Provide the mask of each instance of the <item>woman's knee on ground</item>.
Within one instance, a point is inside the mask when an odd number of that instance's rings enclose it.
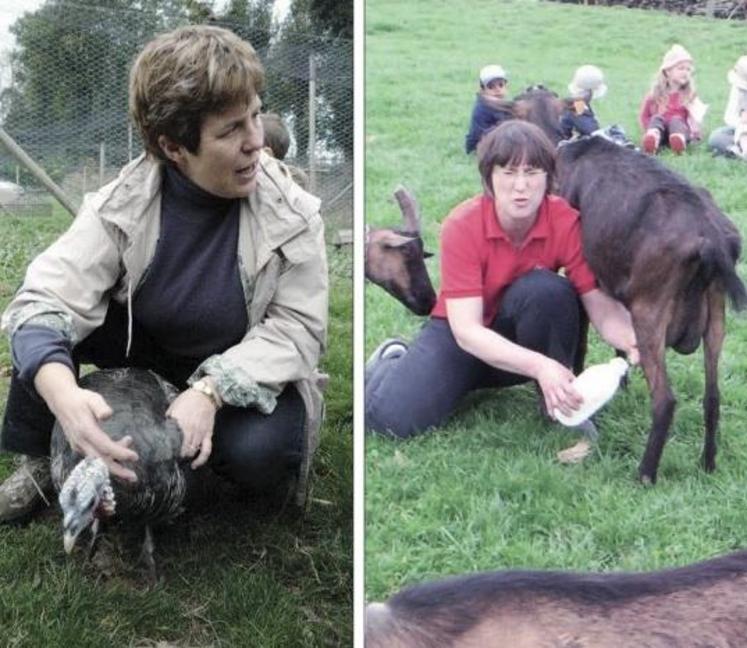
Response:
[[[366,396],[365,417],[365,426],[368,431],[396,438],[408,438],[418,433],[412,420],[412,408],[401,399],[396,397],[386,398],[377,398],[367,392]]]
[[[412,401],[416,400],[396,393],[385,395],[367,391],[365,397],[365,424],[368,431],[395,438],[405,439],[425,432],[428,428],[438,426],[447,418],[426,403]]]

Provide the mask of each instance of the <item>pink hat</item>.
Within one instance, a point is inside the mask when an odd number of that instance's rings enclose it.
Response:
[[[678,44],[674,44],[665,54],[659,69],[662,72],[671,68],[683,62],[688,62],[693,63],[693,59],[687,50],[682,46]]]

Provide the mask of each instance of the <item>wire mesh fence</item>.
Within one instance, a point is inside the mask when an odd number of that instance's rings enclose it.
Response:
[[[292,139],[286,161],[302,169],[309,178],[309,190],[322,198],[326,219],[336,227],[351,227],[353,206],[352,178],[353,124],[353,53],[351,41],[321,37],[287,21],[268,28],[255,26],[251,20],[191,19],[178,2],[140,2],[137,9],[53,1],[20,19],[11,27],[17,42],[4,64],[0,109],[3,127],[64,191],[73,204],[79,204],[83,195],[112,180],[125,163],[142,153],[142,144],[127,115],[127,84],[130,65],[144,44],[158,33],[194,22],[209,22],[232,30],[251,43],[266,66],[266,89],[263,95],[264,110],[280,114]],[[0,146],[0,183],[20,185],[16,192],[0,192],[0,210],[15,213],[48,213],[53,199],[29,171]]]

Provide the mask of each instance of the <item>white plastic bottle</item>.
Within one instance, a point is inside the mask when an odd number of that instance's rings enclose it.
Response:
[[[585,421],[589,418],[613,397],[619,385],[622,378],[628,370],[628,364],[624,359],[617,357],[606,363],[590,366],[575,378],[572,384],[576,390],[583,398],[583,404],[570,416],[566,416],[556,408],[554,411],[556,419],[566,426],[575,426]]]

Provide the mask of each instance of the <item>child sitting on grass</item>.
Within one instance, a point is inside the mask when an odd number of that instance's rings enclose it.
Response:
[[[731,87],[724,116],[725,126],[718,128],[711,134],[708,144],[715,152],[735,156],[747,161],[747,56],[742,56],[738,60],[733,69],[728,72],[728,79]]]
[[[505,99],[508,82],[508,75],[500,65],[488,65],[482,68],[479,75],[480,89],[476,97],[472,112],[469,130],[465,140],[465,149],[468,154],[474,151],[483,135],[504,121],[513,117],[511,102]]]
[[[591,105],[591,100],[603,97],[607,91],[603,73],[599,68],[593,65],[583,65],[576,70],[572,80],[568,87],[570,94],[566,103],[566,107],[561,115],[560,123],[563,139],[569,139],[575,135],[588,136],[599,129],[599,125]]]
[[[640,123],[645,132],[642,142],[642,149],[649,154],[656,154],[662,144],[668,145],[675,154],[682,154],[689,141],[700,139],[700,127],[708,106],[697,97],[693,78],[694,66],[692,57],[682,45],[675,44],[666,52],[650,93],[644,98],[639,117]]]

